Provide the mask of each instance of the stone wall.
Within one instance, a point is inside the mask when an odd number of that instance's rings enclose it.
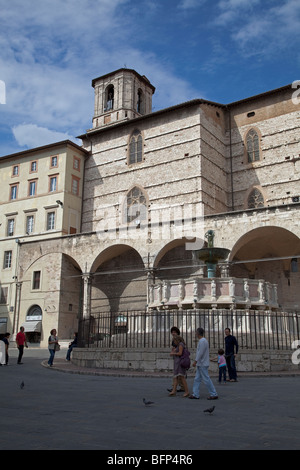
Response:
[[[170,357],[170,349],[92,349],[84,349],[78,348],[73,350],[72,361],[78,366],[93,368],[109,369],[136,370],[148,372],[170,372],[171,377],[173,369],[173,358]],[[291,372],[300,370],[300,365],[294,365],[292,362],[292,350],[241,350],[237,357],[236,362],[238,372],[255,372],[259,373],[264,372],[268,373],[273,372],[289,371]],[[210,373],[217,373],[217,363],[211,361],[209,369]],[[211,359],[217,357],[217,350],[210,349],[210,355]],[[191,349],[191,360],[195,357],[196,350]],[[194,369],[191,368],[187,375],[194,375]]]

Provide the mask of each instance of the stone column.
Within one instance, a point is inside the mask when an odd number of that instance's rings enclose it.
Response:
[[[15,340],[15,337],[19,330],[19,318],[20,310],[21,294],[22,282],[16,282],[15,289],[16,289],[15,294],[14,316],[13,335],[12,340]]]
[[[147,310],[149,310],[149,304],[152,304],[154,301],[154,294],[155,278],[155,274],[154,270],[149,270],[147,273]]]
[[[84,282],[83,291],[83,318],[85,319],[90,317],[91,313],[91,295],[92,279],[93,275],[90,273],[85,273],[81,275]]]

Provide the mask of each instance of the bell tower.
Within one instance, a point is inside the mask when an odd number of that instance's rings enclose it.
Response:
[[[135,118],[142,115],[148,114],[152,112],[152,96],[155,92],[155,88],[146,77],[138,74],[135,70],[122,68],[93,80],[92,85],[95,91],[95,102],[93,122],[93,129],[115,124],[118,122]]]

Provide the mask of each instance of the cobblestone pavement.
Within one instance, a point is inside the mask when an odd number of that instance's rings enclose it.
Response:
[[[53,369],[43,367],[48,358],[48,350],[30,349],[24,351],[23,365],[16,365],[17,349],[10,351],[10,366],[1,366],[0,408],[2,427],[0,438],[0,450],[26,449],[31,450],[106,450],[116,452],[123,450],[177,451],[227,449],[233,450],[250,449],[299,449],[300,419],[300,376],[297,372],[292,375],[286,374],[261,375],[239,374],[239,382],[219,385],[216,376],[211,375],[220,398],[213,402],[215,409],[212,415],[202,412],[212,404],[207,399],[207,390],[202,386],[199,400],[190,400],[179,395],[169,398],[167,390],[171,385],[171,374],[154,373],[147,376],[142,373],[90,370],[79,368],[64,360],[66,351],[62,350],[56,356]],[[153,401],[154,405],[147,407],[142,402],[143,397]],[[192,389],[193,379],[191,374],[188,379],[188,386]],[[24,380],[24,388],[19,387]]]

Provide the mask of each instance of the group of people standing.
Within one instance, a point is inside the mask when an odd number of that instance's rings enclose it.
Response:
[[[209,354],[209,346],[208,342],[204,336],[204,329],[199,327],[196,331],[196,335],[198,342],[195,360],[193,361],[192,366],[196,368],[196,373],[193,385],[192,394],[189,393],[188,387],[186,379],[187,373],[187,369],[182,366],[182,359],[186,346],[184,340],[180,335],[180,330],[175,326],[171,328],[172,342],[172,350],[170,355],[174,357],[173,382],[172,389],[168,389],[170,396],[175,396],[178,391],[184,391],[183,397],[187,397],[191,399],[199,399],[200,395],[200,386],[202,382],[206,385],[209,393],[208,400],[214,400],[218,399],[218,395],[209,375],[208,370],[210,361]],[[230,328],[225,328],[225,350],[219,349],[217,358],[219,371],[219,383],[222,383],[222,377],[225,384],[226,382],[226,368],[228,369],[229,381],[233,382],[237,382],[237,375],[235,361],[235,357],[238,352],[238,343],[236,339],[231,333]]]
[[[0,344],[0,349],[1,355],[0,362],[0,366],[5,365],[7,366],[9,362],[9,343],[10,333],[7,332],[0,341],[5,344]],[[19,351],[17,362],[19,365],[23,364],[22,360],[24,349],[24,347],[28,347],[26,339],[24,327],[21,327],[20,330],[16,336],[16,341],[17,347]]]
[[[48,366],[52,367],[55,354],[60,348],[58,341],[57,333],[56,329],[52,329],[50,333],[48,340],[48,348],[50,355],[48,362]],[[10,333],[6,332],[0,342],[0,366],[5,365],[7,366],[9,362],[9,345]],[[17,362],[17,364],[23,364],[22,360],[24,349],[24,347],[28,348],[24,327],[21,327],[20,330],[16,336],[16,341],[17,347],[19,351]],[[70,362],[70,356],[72,351],[74,347],[77,347],[77,341],[78,333],[74,333],[74,340],[70,343],[67,351],[66,360]]]

